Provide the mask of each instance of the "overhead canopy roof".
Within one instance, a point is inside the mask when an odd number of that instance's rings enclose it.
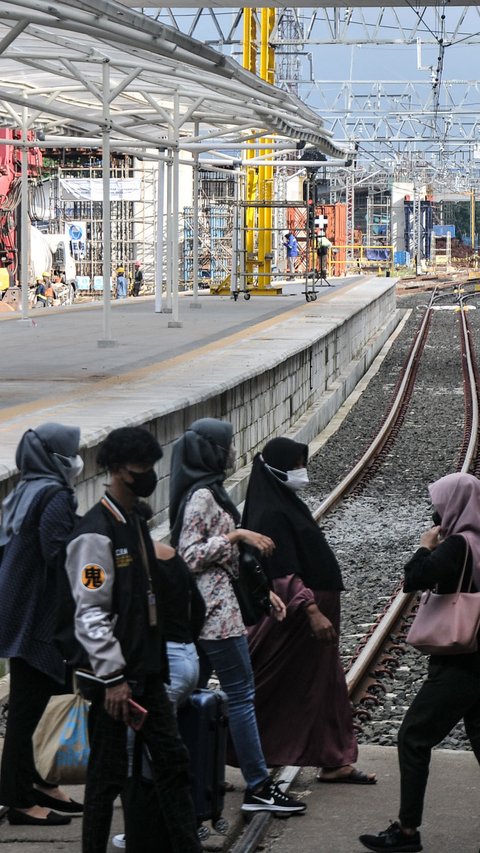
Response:
[[[338,8],[342,9],[363,8],[395,7],[399,8],[407,6],[411,8],[415,5],[420,10],[424,7],[442,7],[437,0],[422,0],[421,4],[412,4],[407,0],[385,0],[355,0],[351,3],[346,4],[344,0],[324,0],[315,4],[315,8]],[[279,0],[247,0],[241,3],[241,8],[277,8],[282,9],[287,8],[311,8],[311,4],[302,0],[289,0],[288,4]],[[234,0],[203,0],[200,8],[212,8],[216,9],[229,8],[239,8],[239,3]],[[139,2],[139,0],[119,0],[125,5],[130,7],[157,8],[162,8],[153,3]],[[173,8],[199,8],[199,0],[175,0]],[[457,6],[461,7],[478,5],[475,0],[449,0],[448,6]]]
[[[105,66],[107,62],[110,76],[109,118],[113,142],[159,148],[168,137],[167,144],[175,145],[178,137],[194,137],[198,141],[207,140],[211,149],[220,149],[222,140],[230,143],[244,141],[252,136],[279,135],[312,144],[323,153],[335,157],[344,157],[346,152],[335,145],[318,115],[294,96],[263,81],[217,51],[114,0],[14,0],[0,0],[0,124],[9,125],[20,120],[22,107],[27,107],[30,123],[42,124],[47,132],[54,132],[60,125],[63,131],[95,137],[105,129],[107,119],[102,97]]]

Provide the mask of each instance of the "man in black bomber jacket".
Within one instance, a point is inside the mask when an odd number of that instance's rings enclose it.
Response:
[[[179,736],[174,714],[163,683],[169,673],[159,617],[160,577],[152,541],[141,513],[137,511],[137,499],[153,494],[157,481],[153,466],[162,456],[161,448],[153,435],[143,428],[125,427],[110,432],[100,449],[96,462],[109,473],[110,482],[104,496],[79,522],[67,549],[66,567],[75,603],[75,635],[87,654],[90,666],[77,672],[82,690],[92,701],[89,724],[91,752],[86,783],[82,842],[82,853],[105,853],[108,844],[114,799],[124,789],[127,773],[127,727],[130,717],[129,698],[149,711],[140,735],[151,755],[160,815],[164,828],[162,843],[165,853],[195,853],[201,851],[190,790],[188,754]],[[128,825],[136,816],[129,815]]]

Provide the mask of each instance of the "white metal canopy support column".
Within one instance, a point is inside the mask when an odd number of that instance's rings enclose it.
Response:
[[[190,304],[190,308],[201,308],[202,306],[198,298],[199,262],[199,155],[196,151],[194,155],[193,176],[192,222],[193,257],[192,258],[193,294],[194,299]],[[199,131],[199,126],[197,122],[194,127],[194,133],[196,137]]]
[[[156,234],[156,251],[155,274],[155,313],[162,313],[162,294],[164,274],[164,200],[165,164],[163,160],[159,160],[157,166],[157,211]]]
[[[29,264],[29,230],[30,223],[29,219],[28,198],[28,149],[26,145],[27,140],[28,128],[27,107],[22,107],[22,142],[25,143],[22,147],[21,156],[21,319],[24,320],[28,319]]]
[[[179,204],[179,152],[178,147],[180,120],[180,109],[178,91],[174,96],[174,127],[176,147],[173,152],[172,177],[172,227],[171,232],[172,260],[172,320],[168,322],[168,328],[180,328],[183,324],[179,320]]]
[[[110,194],[110,135],[111,131],[110,116],[110,70],[109,61],[107,60],[102,64],[103,82],[102,102],[104,125],[102,136],[102,164],[103,186],[103,209],[102,213],[103,223],[103,338],[97,341],[98,347],[107,347],[114,346],[111,331],[111,221]]]
[[[239,287],[238,279],[239,257],[240,248],[239,247],[239,236],[243,229],[243,223],[240,222],[240,211],[243,215],[243,209],[240,208],[240,171],[237,166],[233,171],[234,179],[234,202],[233,217],[232,240],[232,258],[230,282],[230,290],[235,299],[237,299]]]
[[[166,293],[165,306],[163,310],[164,313],[172,313],[172,230],[173,226],[172,213],[172,177],[173,163],[171,155],[170,155],[166,165],[166,227],[165,231],[166,237]]]

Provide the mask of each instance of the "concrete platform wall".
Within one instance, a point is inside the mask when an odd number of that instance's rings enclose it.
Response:
[[[307,442],[326,425],[361,377],[400,318],[395,309],[395,288],[392,280],[373,279],[371,283],[366,283],[325,303],[320,301],[306,306],[302,314],[245,337],[240,343],[197,360],[193,351],[191,361],[170,377],[159,368],[148,380],[122,389],[125,404],[114,411],[104,424],[95,419],[95,398],[90,399],[91,412],[82,409],[82,453],[86,466],[77,488],[80,513],[92,505],[103,493],[105,474],[99,475],[95,461],[98,445],[109,430],[120,425],[143,424],[156,434],[164,450],[164,456],[159,465],[159,485],[151,502],[157,524],[166,521],[168,510],[168,475],[172,444],[197,417],[213,417],[229,420],[233,423],[239,468],[246,466],[269,438],[283,434],[295,435]],[[243,499],[247,473],[240,470],[230,483],[233,498],[239,502]],[[10,471],[0,482],[1,496],[8,494],[17,477]],[[61,420],[70,424],[75,412],[63,418],[61,412],[42,412],[42,420]],[[146,397],[146,387],[150,392],[151,400]]]

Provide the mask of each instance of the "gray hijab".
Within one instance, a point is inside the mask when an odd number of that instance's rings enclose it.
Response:
[[[232,443],[233,429],[231,423],[210,418],[196,420],[173,446],[170,477],[170,514],[171,542],[175,547],[178,542],[183,522],[185,504],[192,493],[201,488],[209,488],[220,506],[230,513],[237,525],[240,518],[238,511],[223,486],[228,455]]]
[[[2,503],[2,527],[0,535],[3,544],[19,532],[30,506],[36,495],[47,487],[58,484],[71,489],[69,471],[71,467],[69,459],[77,455],[80,441],[80,429],[55,423],[46,423],[24,433],[17,448],[15,461],[21,478],[18,484]]]

